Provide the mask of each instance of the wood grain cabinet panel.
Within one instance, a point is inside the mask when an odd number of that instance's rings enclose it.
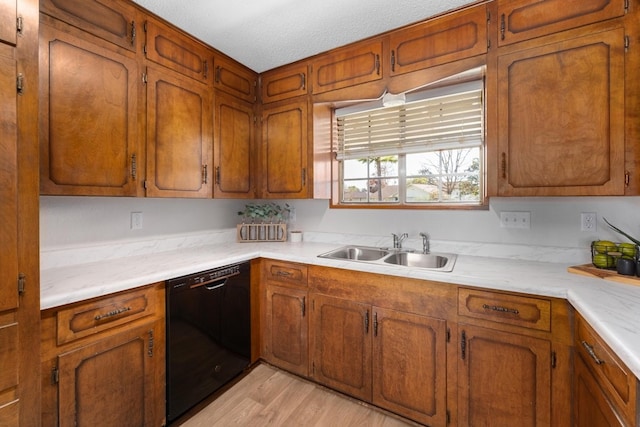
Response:
[[[214,65],[214,86],[218,89],[226,92],[238,98],[252,103],[256,101],[257,79],[257,74],[236,62],[222,57],[216,57],[213,59]]]
[[[137,165],[140,160],[138,151],[139,91],[138,80],[140,76],[137,62],[134,57],[106,47],[90,36],[71,29],[63,31],[42,24],[40,38],[40,102],[41,194],[120,196],[137,195]]]
[[[582,0],[569,3],[563,0],[498,0],[498,13],[500,17],[498,45],[505,45],[597,22],[621,16],[625,13],[626,0]]]
[[[452,14],[397,31],[390,34],[391,60],[391,76],[397,75],[438,65],[485,53],[487,49],[487,18],[486,5],[483,4]]]
[[[301,290],[267,284],[266,291],[265,324],[263,340],[264,344],[263,351],[265,360],[281,368],[305,377],[309,376],[307,289]]]
[[[498,141],[499,165],[498,194],[502,196],[546,196],[623,195],[625,186],[625,150],[624,29],[614,29],[503,55],[498,58]]]
[[[308,175],[309,161],[308,156],[309,134],[308,105],[306,100],[284,104],[271,104],[263,108],[262,121],[262,198],[308,198]]]
[[[316,94],[382,79],[383,75],[382,58],[383,43],[379,39],[370,42],[366,42],[344,48],[334,50],[327,54],[322,55],[311,61],[311,65],[313,72],[313,93]]]
[[[480,425],[503,427],[517,425],[521,427],[551,426],[551,343],[546,340],[463,324],[459,324],[460,346],[458,362],[459,425],[471,426]]]
[[[147,82],[147,180],[145,184],[147,197],[176,197],[207,198],[212,196],[212,158],[213,121],[211,91],[209,87],[176,73],[149,67]]]
[[[640,415],[638,411],[639,383],[637,378],[581,316],[577,316],[575,324],[575,345],[576,351],[584,363],[584,367],[592,373],[592,379],[582,378],[580,382],[576,383],[577,391],[585,393],[589,390],[594,400],[609,402],[614,413],[624,420],[623,425],[635,426],[640,422]],[[591,425],[587,415],[591,409],[582,405],[576,409],[578,419],[583,421],[578,426]],[[593,382],[597,383],[597,388],[588,386]],[[586,372],[582,373],[578,369],[577,373],[586,377]],[[603,415],[607,412],[605,408],[601,408]],[[581,395],[586,399],[588,395]]]
[[[306,63],[301,63],[288,66],[267,72],[261,75],[261,99],[263,103],[273,102],[308,94],[308,67]]]
[[[16,28],[17,16],[17,4],[16,0],[0,0],[0,41],[2,41],[15,46],[17,41],[17,33]]]
[[[214,152],[213,156],[214,166],[214,198],[254,198],[256,189],[255,174],[257,167],[254,142],[255,132],[255,117],[253,105],[221,92],[217,91],[215,95],[214,116]]]
[[[212,80],[210,49],[181,32],[165,24],[152,20],[147,20],[144,25],[146,35],[145,54],[147,59],[182,74],[202,82],[210,84]]]
[[[137,51],[137,36],[138,32],[137,19],[137,12],[132,4],[121,1],[85,0],[40,0],[40,11],[70,25],[74,26],[123,48],[133,51]]]

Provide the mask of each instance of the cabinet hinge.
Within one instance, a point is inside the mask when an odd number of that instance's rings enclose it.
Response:
[[[153,330],[149,330],[148,335],[149,335],[148,346],[148,350],[147,352],[149,357],[153,357],[154,343],[154,339]]]
[[[17,76],[16,83],[16,87],[17,93],[18,95],[22,95],[24,92],[24,77],[22,73],[19,73]]]
[[[447,328],[446,333],[446,342],[448,342],[448,344],[451,340],[451,332],[450,328]]]
[[[22,35],[23,31],[23,22],[24,24],[23,18],[22,16],[18,16],[16,19],[16,31],[18,35]]]
[[[146,43],[143,47],[143,53],[146,57],[147,53],[147,47]]]
[[[630,183],[630,173],[629,171],[625,171],[625,187],[628,187]]]
[[[626,54],[629,50],[630,44],[630,39],[628,35],[625,35],[624,40],[624,48]]]
[[[59,369],[56,367],[55,366],[52,370],[51,375],[51,384],[58,384],[59,382]]]
[[[148,181],[146,180],[144,180],[143,184],[143,188],[146,189],[148,188]]]
[[[629,0],[625,0],[624,4],[624,8],[625,14],[628,13],[629,9]]]
[[[146,73],[142,73],[142,79],[141,79],[143,84],[147,84],[148,82],[148,74]]]
[[[24,273],[19,273],[18,277],[17,286],[18,294],[20,295],[24,294],[25,290],[26,282],[26,277]]]
[[[143,26],[144,31],[147,32],[148,30],[147,24],[149,24],[145,21],[144,25]]]
[[[446,424],[450,424],[451,420],[450,410],[446,410]]]
[[[555,351],[552,351],[551,354],[551,366],[552,368],[556,368],[557,362],[557,356]]]

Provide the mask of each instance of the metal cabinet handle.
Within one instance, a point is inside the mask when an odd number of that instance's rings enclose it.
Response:
[[[490,310],[499,312],[510,313],[515,315],[519,315],[519,310],[516,309],[499,306],[484,304],[483,304],[482,308],[486,310]]]
[[[581,343],[587,352],[589,354],[596,364],[600,365],[604,363],[604,360],[600,359],[596,354],[592,345],[583,340]]]
[[[106,313],[97,315],[94,318],[94,320],[98,321],[115,316],[119,315],[120,314],[131,310],[131,307],[121,307]]]

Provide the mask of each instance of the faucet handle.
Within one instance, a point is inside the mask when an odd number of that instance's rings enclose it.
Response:
[[[430,243],[429,241],[430,237],[427,233],[423,232],[421,232],[418,234],[422,237],[423,241],[423,253],[426,254],[430,253]]]

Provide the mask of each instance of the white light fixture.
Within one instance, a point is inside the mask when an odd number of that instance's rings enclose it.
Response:
[[[382,99],[383,106],[388,107],[400,106],[405,104],[406,100],[405,93],[393,94],[386,92]]]

